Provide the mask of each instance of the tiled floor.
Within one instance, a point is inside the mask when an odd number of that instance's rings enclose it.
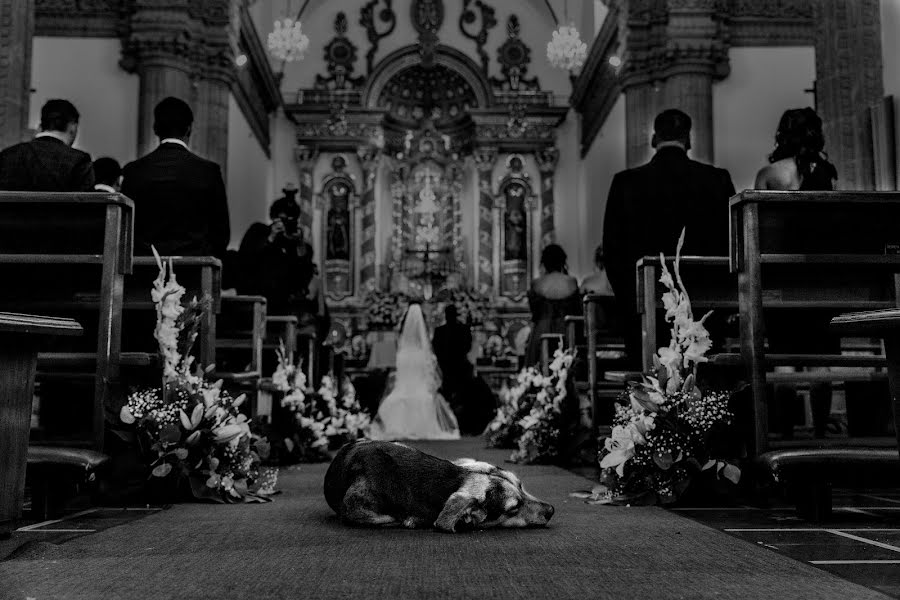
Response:
[[[836,489],[833,496],[834,510],[832,518],[825,524],[813,524],[796,517],[792,506],[775,504],[769,508],[761,508],[745,505],[718,507],[686,507],[671,509],[682,515],[783,555],[788,558],[805,562],[831,572],[840,577],[900,598],[900,491],[872,490],[854,491]]]

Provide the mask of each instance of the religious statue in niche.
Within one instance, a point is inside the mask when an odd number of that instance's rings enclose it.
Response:
[[[342,183],[337,183],[328,190],[330,207],[327,213],[327,238],[326,259],[350,260],[349,237],[349,221],[350,217],[348,204],[349,198],[349,187]]]
[[[527,261],[527,222],[524,201],[526,193],[525,187],[518,183],[510,183],[504,191],[506,205],[504,247],[504,260],[511,261]]]

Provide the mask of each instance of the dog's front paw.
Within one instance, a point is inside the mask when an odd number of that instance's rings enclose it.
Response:
[[[402,524],[404,528],[415,529],[421,527],[423,524],[423,520],[414,516],[410,516],[405,519]]]

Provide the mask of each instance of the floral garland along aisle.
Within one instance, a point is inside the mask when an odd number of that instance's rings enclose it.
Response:
[[[268,453],[267,443],[251,434],[247,417],[238,410],[246,396],[232,397],[222,387],[222,382],[209,383],[199,368],[192,374],[193,358],[190,354],[204,311],[209,309],[208,303],[192,299],[185,308],[181,303],[186,289],[177,283],[172,262],[163,261],[153,248],[160,271],[151,291],[151,297],[156,306],[157,321],[154,333],[163,363],[161,387],[132,392],[120,412],[120,420],[131,429],[132,437],[143,447],[148,458],[151,479],[168,484],[168,493],[178,495],[186,479],[194,498],[225,502],[267,501],[275,491],[277,469],[260,469],[261,458]]]
[[[712,344],[704,324],[709,312],[698,321],[694,320],[689,297],[680,274],[680,257],[685,235],[683,230],[677,246],[673,278],[661,253],[662,274],[660,281],[668,290],[662,296],[666,321],[672,324],[670,346],[660,348],[654,358],[654,370],[622,395],[623,404],[617,404],[612,431],[600,451],[601,483],[589,494],[572,494],[600,504],[666,504],[676,501],[700,472],[715,472],[716,478],[737,484],[741,474],[737,466],[718,456],[714,448],[717,437],[727,435],[734,416],[729,409],[730,392],[703,391],[695,385],[698,365],[708,360],[705,356]]]
[[[497,448],[516,448],[509,460],[522,464],[551,463],[561,457],[561,433],[564,429],[564,404],[570,393],[570,383],[568,374],[575,357],[574,350],[557,349],[549,368],[549,376],[544,376],[534,367],[528,367],[522,370],[517,377],[515,386],[502,390],[498,412],[485,431],[487,446]]]
[[[274,387],[283,394],[280,404],[293,415],[294,422],[288,430],[278,435],[285,435],[283,442],[289,454],[305,462],[318,462],[330,460],[328,450],[366,436],[370,426],[370,417],[360,406],[353,383],[345,376],[338,391],[333,373],[323,376],[318,390],[314,391],[308,386],[306,377],[299,364],[295,365],[288,360],[283,345],[278,351],[278,364],[272,379]]]

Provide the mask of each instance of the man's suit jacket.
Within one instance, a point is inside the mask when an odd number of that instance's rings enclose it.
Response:
[[[151,245],[162,255],[180,255],[224,257],[230,238],[229,216],[225,186],[219,166],[194,154],[179,144],[165,143],[149,154],[125,166],[123,173],[122,193],[135,202],[135,253],[142,255],[152,254]]]
[[[686,237],[682,255],[728,256],[728,201],[735,191],[728,171],[689,159],[686,152],[676,147],[665,147],[660,149],[648,164],[616,174],[611,185],[605,214],[603,245],[609,280],[622,309],[630,313],[635,312],[635,262],[643,256],[674,255],[680,233],[686,226]]]
[[[454,322],[435,327],[432,343],[433,350],[440,367],[444,372],[444,378],[459,376],[461,370],[471,369],[471,365],[468,361],[467,356],[472,346],[472,337],[470,328],[462,323]]]
[[[51,136],[43,136],[30,141],[17,144],[7,148],[0,153],[0,190],[9,191],[84,192],[93,191],[94,183],[94,176],[91,158],[89,154],[71,147],[62,141]]]

